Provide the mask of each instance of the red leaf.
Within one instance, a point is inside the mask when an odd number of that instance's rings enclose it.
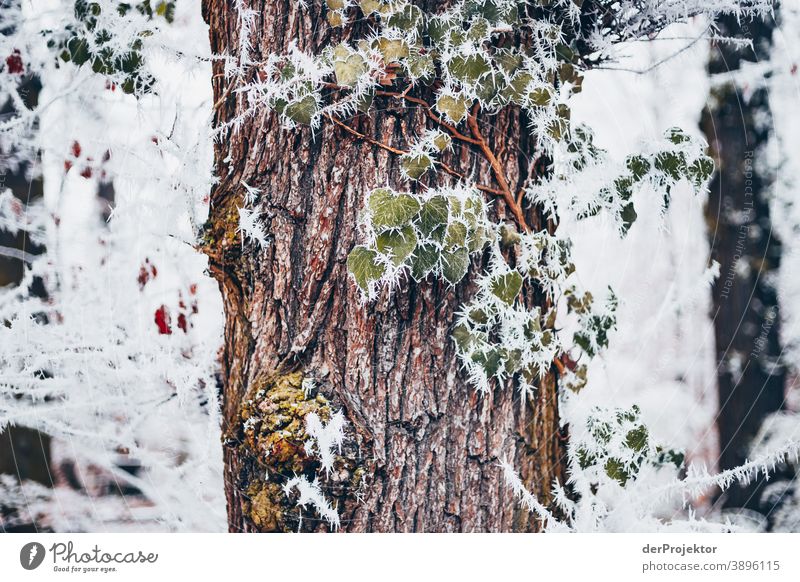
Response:
[[[162,305],[155,313],[154,320],[159,330],[159,334],[166,335],[170,335],[172,332],[170,324],[171,320],[169,313],[165,305]]]
[[[6,60],[7,69],[10,74],[24,74],[24,67],[20,51],[15,49],[12,54],[7,57]]]

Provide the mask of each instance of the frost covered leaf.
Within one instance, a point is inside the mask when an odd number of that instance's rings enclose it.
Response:
[[[376,245],[379,252],[390,257],[392,262],[396,266],[400,266],[414,251],[417,245],[417,238],[413,228],[409,225],[398,230],[394,229],[385,231],[377,236]]]
[[[379,279],[385,271],[385,267],[377,262],[377,253],[374,251],[362,246],[356,246],[349,255],[347,261],[348,270],[353,276],[357,284],[365,293],[369,293],[370,283]]]
[[[508,305],[513,304],[523,284],[523,278],[518,272],[514,271],[493,278],[491,284],[491,292],[502,301]]]
[[[307,95],[299,100],[287,104],[283,112],[285,116],[295,122],[305,125],[310,125],[314,117],[318,110],[318,105],[315,96],[311,95]]]
[[[409,155],[401,157],[401,165],[404,172],[410,179],[417,180],[427,171],[433,167],[434,163],[432,158],[426,155],[418,155],[414,156]]]
[[[434,196],[424,203],[420,211],[420,216],[419,227],[422,234],[427,237],[433,235],[438,230],[444,232],[444,228],[448,221],[449,214],[448,209],[448,202],[444,196]]]
[[[492,68],[487,58],[480,54],[475,54],[466,56],[458,55],[449,61],[448,66],[450,72],[457,80],[467,83],[474,83],[478,81],[483,77],[491,72]]]
[[[469,251],[465,248],[456,248],[449,251],[443,251],[441,256],[442,262],[442,275],[450,284],[454,285],[460,281],[467,273],[469,266]]]
[[[419,245],[416,249],[410,261],[411,271],[412,277],[417,281],[421,281],[434,269],[438,262],[440,257],[440,252],[434,245],[428,244],[426,245]]]
[[[437,110],[444,115],[450,120],[455,123],[461,122],[466,116],[470,101],[463,97],[445,94],[437,98],[436,106]]]
[[[378,189],[373,191],[369,198],[369,208],[371,212],[372,225],[377,229],[403,227],[419,212],[420,204],[415,198],[407,194],[395,194],[387,189]]]
[[[361,76],[367,72],[368,68],[364,59],[360,54],[352,52],[346,45],[338,45],[334,51],[334,59],[333,63],[336,81],[338,85],[349,87],[354,87]]]
[[[376,48],[382,55],[384,63],[388,65],[394,63],[398,63],[409,56],[409,48],[407,43],[401,39],[392,39],[384,37],[379,37],[376,42]]]

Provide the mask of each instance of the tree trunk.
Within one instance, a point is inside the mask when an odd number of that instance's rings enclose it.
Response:
[[[365,305],[347,273],[346,256],[359,241],[356,225],[368,191],[376,187],[414,188],[401,177],[398,157],[329,122],[318,130],[282,128],[275,113],[262,109],[246,119],[241,127],[215,145],[216,173],[220,180],[214,189],[203,244],[224,299],[226,322],[222,367],[223,441],[230,531],[323,531],[328,526],[310,509],[303,514],[281,487],[293,474],[315,476],[318,466],[303,450],[303,415],[315,411],[324,418],[341,408],[348,420],[344,444],[333,475],[320,481],[324,492],[337,505],[343,531],[366,532],[532,531],[539,526],[535,519],[517,506],[497,464],[503,457],[515,466],[530,489],[547,503],[553,479],[564,477],[565,436],[559,422],[555,376],[542,383],[533,402],[523,402],[512,385],[498,386],[488,395],[477,394],[461,372],[450,333],[456,312],[475,290],[469,282],[479,265],[455,288],[440,281],[406,282],[390,294],[384,289],[376,301]],[[306,10],[293,0],[274,0],[253,4],[257,14],[251,37],[254,60],[287,51],[291,41],[307,53],[367,30],[363,21],[343,30],[330,29],[319,2],[309,2]],[[406,108],[396,100],[378,97],[369,114],[343,121],[362,134],[395,147],[405,147],[431,122],[419,108]],[[520,110],[511,108],[496,116],[479,118],[482,130],[514,186],[523,183],[533,151]],[[232,2],[204,0],[204,16],[210,27],[211,49],[216,54],[238,54],[240,23]],[[261,190],[257,204],[267,228],[269,243],[265,250],[240,242],[237,208],[243,206],[244,184]],[[246,110],[246,104],[224,76],[223,63],[214,62],[215,123],[225,123]],[[490,164],[475,148],[457,146],[443,160],[484,184],[494,184]],[[439,172],[428,185],[454,184],[454,178]],[[530,302],[544,301],[534,290],[527,290]],[[529,211],[529,223],[541,224],[540,217]],[[502,216],[503,202],[497,201],[494,210]],[[431,10],[444,3],[427,2]],[[317,387],[306,395],[312,379]]]
[[[772,229],[770,214],[770,192],[772,177],[765,168],[766,149],[772,130],[767,87],[743,87],[731,80],[715,86],[701,124],[719,168],[712,181],[706,212],[712,249],[712,258],[721,264],[720,275],[713,287],[714,319],[719,397],[718,427],[720,439],[719,469],[728,469],[741,465],[748,457],[751,443],[767,415],[783,407],[786,374],[781,359],[779,304],[774,279],[780,266],[781,244]],[[721,43],[713,49],[708,71],[713,75],[737,74],[743,62],[768,60],[774,26],[774,21],[754,20],[740,23],[734,16],[719,19],[721,37],[744,35],[753,40],[754,50],[738,49],[727,43]],[[745,508],[768,513],[770,508],[762,508],[761,492],[766,484],[762,478],[747,484],[734,484],[724,493],[723,506],[730,508]]]

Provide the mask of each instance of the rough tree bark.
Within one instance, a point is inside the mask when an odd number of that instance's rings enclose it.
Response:
[[[720,441],[719,469],[729,469],[742,464],[748,457],[750,445],[767,415],[783,408],[786,373],[781,363],[779,303],[773,279],[780,266],[781,244],[773,231],[770,216],[770,199],[772,178],[762,162],[772,129],[768,88],[744,86],[731,79],[715,85],[701,123],[719,169],[712,180],[706,213],[712,250],[711,255],[722,267],[712,290],[719,398],[718,426]],[[708,69],[711,75],[736,74],[744,63],[763,61],[769,58],[775,24],[772,20],[738,22],[735,17],[723,17],[718,22],[721,37],[743,35],[753,40],[753,50],[741,50],[728,43],[721,43],[714,47]],[[766,484],[762,478],[747,484],[735,484],[723,494],[723,507],[746,508],[769,514],[770,508],[764,506],[761,493]]]
[[[214,188],[203,244],[224,299],[226,322],[222,377],[223,427],[226,490],[230,531],[315,531],[328,529],[313,511],[306,511],[300,524],[298,509],[280,487],[293,473],[313,475],[317,465],[303,453],[302,415],[314,410],[324,417],[340,407],[348,420],[345,446],[333,477],[322,482],[326,495],[337,503],[342,531],[367,532],[452,531],[532,531],[539,523],[515,504],[497,463],[503,456],[513,463],[532,492],[547,502],[551,483],[564,472],[565,436],[559,426],[555,374],[538,389],[535,402],[525,404],[512,386],[497,386],[487,397],[477,394],[460,371],[450,334],[455,312],[474,290],[467,279],[454,288],[432,278],[422,284],[406,283],[390,295],[384,291],[373,304],[364,304],[347,274],[346,257],[358,240],[356,226],[367,192],[380,185],[408,188],[395,155],[329,121],[319,130],[283,130],[274,112],[260,111],[215,146],[217,184]],[[338,32],[327,25],[319,2],[309,2],[306,10],[291,0],[252,3],[258,14],[251,39],[255,60],[271,53],[285,53],[292,41],[302,50],[315,51],[368,25],[362,22]],[[342,121],[361,134],[396,147],[404,147],[432,121],[415,104],[378,96],[371,113]],[[479,126],[515,191],[527,174],[533,148],[519,110],[512,108],[495,117],[478,116]],[[240,23],[232,2],[205,0],[203,9],[214,54],[238,54]],[[243,244],[237,231],[238,207],[243,205],[244,183],[260,190],[259,207],[268,228],[269,244],[265,251]],[[474,144],[461,143],[443,160],[484,184],[498,187],[489,162]],[[246,110],[244,99],[230,88],[219,60],[212,69],[216,123],[224,123]],[[307,397],[302,388],[305,380],[314,379],[318,388]],[[451,185],[455,178],[439,172],[432,182]],[[543,302],[534,290],[527,290],[529,302]],[[540,217],[528,210],[529,224],[541,224]],[[440,9],[445,2],[427,2],[427,9]],[[263,419],[255,428],[247,422],[253,415]],[[498,199],[495,208],[501,215],[508,211]]]

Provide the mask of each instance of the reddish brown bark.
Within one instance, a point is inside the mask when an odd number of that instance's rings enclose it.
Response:
[[[348,420],[347,445],[330,482],[322,481],[327,495],[337,502],[343,531],[531,531],[538,522],[516,504],[500,473],[498,462],[503,456],[515,465],[532,491],[547,501],[552,480],[563,475],[563,440],[559,425],[555,382],[544,383],[533,403],[523,403],[513,386],[498,386],[486,397],[476,393],[460,371],[450,334],[455,312],[475,291],[469,281],[481,266],[476,263],[465,281],[454,288],[432,278],[418,285],[408,281],[391,293],[384,290],[377,301],[365,306],[347,274],[346,257],[358,240],[356,225],[367,192],[377,186],[410,187],[400,174],[397,156],[327,121],[320,130],[283,130],[275,114],[264,109],[215,146],[217,185],[213,190],[205,246],[214,276],[219,280],[226,312],[223,376],[224,442],[230,531],[277,531],[297,529],[297,512],[278,486],[294,471],[313,473],[315,465],[304,457],[299,442],[262,432],[272,448],[268,457],[244,432],[247,403],[297,393],[295,373],[315,379],[327,402],[322,409],[342,408]],[[253,38],[254,61],[272,52],[285,53],[291,41],[310,52],[357,31],[333,32],[325,21],[319,2],[310,2],[306,11],[290,0],[273,0],[252,5],[258,12]],[[402,148],[434,122],[413,104],[379,96],[369,115],[347,120],[348,125],[373,139]],[[499,160],[515,193],[527,173],[532,147],[519,111],[513,108],[496,116],[478,118],[482,133]],[[204,9],[214,54],[236,54],[239,43],[238,19],[231,2],[205,0]],[[236,217],[244,193],[242,182],[261,190],[259,204],[269,234],[267,250],[241,244]],[[444,161],[483,184],[499,187],[490,164],[474,144],[459,143]],[[215,123],[224,123],[246,109],[242,96],[231,91],[220,62],[214,65]],[[311,531],[327,529],[306,510],[301,529]],[[439,184],[454,184],[455,177],[440,171],[433,180]],[[540,218],[528,212],[528,224],[538,224]],[[533,290],[527,291],[530,302],[541,301]],[[506,212],[499,198],[495,205],[500,216]],[[298,396],[302,410],[310,404]]]

